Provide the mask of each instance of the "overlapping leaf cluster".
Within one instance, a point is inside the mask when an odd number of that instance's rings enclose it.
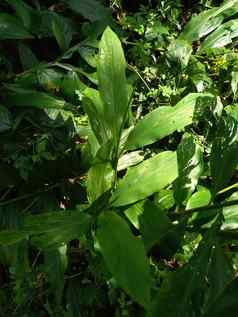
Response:
[[[145,7],[136,17],[136,28],[126,23],[135,21],[132,16],[125,22],[125,13],[117,8],[118,20],[112,18],[113,11],[98,1],[64,1],[60,4],[7,0],[0,7],[0,47],[1,79],[0,134],[1,141],[0,180],[0,315],[25,316],[94,316],[100,315],[121,316],[236,316],[238,284],[237,277],[237,250],[238,228],[237,215],[238,111],[237,94],[238,54],[236,50],[238,1],[230,0],[194,15],[190,11],[184,22],[173,20],[171,2],[166,2],[170,7],[171,20],[164,25],[165,3],[159,4],[148,12],[148,21],[138,31],[139,17],[145,15]],[[131,48],[133,36],[136,44],[155,42],[158,47],[150,46],[150,55],[143,63]],[[176,3],[176,20],[183,5]]]

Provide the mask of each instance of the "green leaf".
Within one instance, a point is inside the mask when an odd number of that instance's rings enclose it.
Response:
[[[118,162],[117,171],[121,171],[128,168],[129,167],[136,165],[140,163],[144,160],[144,153],[141,151],[134,151],[126,154],[121,157]]]
[[[203,316],[203,309],[207,307],[208,304],[214,302],[222,294],[226,287],[233,277],[231,268],[224,254],[224,251],[218,239],[215,234],[215,229],[212,227],[208,233],[201,242],[197,251],[188,263],[174,273],[171,273],[163,283],[153,304],[151,313],[149,317],[161,316],[166,312],[166,317],[178,317]]]
[[[22,43],[19,43],[18,48],[20,58],[23,69],[26,70],[34,67],[38,65],[39,63],[39,62],[35,55],[30,48]]]
[[[140,216],[139,218],[140,222],[140,229],[145,246],[146,250],[150,250],[151,248],[152,247],[167,235],[169,230],[170,230],[172,225],[165,211],[161,209],[152,203],[148,200],[144,202],[143,208],[143,212]]]
[[[111,201],[113,206],[121,206],[136,202],[136,201],[141,200],[164,188],[166,186],[170,184],[176,179],[178,175],[177,166],[177,161],[176,152],[166,151],[161,153],[160,153],[136,166],[128,169],[128,171],[124,178],[120,182],[119,180],[118,186],[112,196]]]
[[[238,279],[236,278],[229,283],[221,294],[216,298],[215,302],[212,302],[210,306],[204,315],[204,317],[208,317],[212,316],[217,317],[225,317],[227,316],[227,312],[229,312],[229,317],[236,317],[237,315],[238,305],[237,301],[238,291]]]
[[[74,211],[70,211],[66,210],[68,211],[63,211],[47,213],[40,215],[29,216],[25,217],[23,229],[27,233],[32,236],[31,239],[34,244],[43,249],[50,248],[54,248],[66,243],[71,240],[76,239],[85,234],[89,228],[91,217],[87,214],[82,212]]]
[[[233,16],[237,12],[238,6],[238,1],[230,0],[225,2],[222,6],[213,8],[204,12],[200,13],[199,15],[195,16],[187,23],[179,37],[180,40],[185,40],[191,43],[200,39],[213,31],[221,25],[225,17]]]
[[[238,73],[237,71],[233,71],[231,74],[232,79],[231,81],[231,85],[232,91],[234,95],[235,98],[237,93],[238,87]]]
[[[197,190],[189,199],[186,205],[186,210],[187,210],[200,207],[209,205],[210,202],[212,197],[211,198],[211,194],[210,190],[205,187],[201,186],[198,186]]]
[[[99,89],[100,95],[104,105],[104,119],[108,127],[110,127],[112,135],[115,140],[116,145],[119,141],[119,137],[125,121],[128,110],[128,105],[129,101],[126,77],[125,75],[126,63],[122,47],[120,41],[115,33],[108,27],[107,27],[103,34],[102,38],[99,45],[99,56],[98,69]]]
[[[65,100],[55,97],[49,94],[44,93],[33,90],[20,88],[12,85],[8,85],[6,100],[10,105],[20,107],[30,107],[44,109],[50,108],[71,110],[72,108],[68,106]]]
[[[63,293],[65,281],[64,278],[64,274],[67,266],[67,262],[66,253],[67,248],[68,247],[64,246],[62,247],[57,249],[47,250],[44,252],[44,263],[43,270],[46,275],[47,279],[50,283],[51,288],[53,292],[55,295],[57,305],[60,305],[62,300]]]
[[[14,244],[20,241],[28,238],[28,236],[27,232],[16,231],[10,230],[2,230],[0,233],[0,245],[8,246],[9,245]]]
[[[0,133],[4,132],[10,129],[11,129],[12,125],[12,121],[10,111],[9,113],[8,109],[3,106],[0,105]]]
[[[218,48],[226,46],[228,44],[232,43],[233,38],[237,37],[238,35],[238,20],[232,20],[223,24],[215,31],[206,38],[202,44],[199,50],[199,52],[201,52],[209,48]]]
[[[238,228],[238,205],[232,205],[234,206],[223,207],[223,212],[224,220],[221,227],[222,230],[237,230]]]
[[[215,194],[226,186],[233,175],[238,164],[238,143],[237,139],[238,135],[238,122],[231,117],[223,117],[218,125],[216,135],[213,141],[212,146],[210,158],[211,171],[211,175],[213,182],[213,189]]]
[[[212,86],[212,81],[208,75],[205,65],[199,61],[196,57],[192,56],[191,55],[190,61],[187,72],[189,76],[189,77],[195,86],[198,93],[199,92],[203,92]]]
[[[98,91],[92,88],[89,88],[85,89],[84,94],[85,98],[83,100],[83,105],[86,112],[89,118],[92,129],[98,141],[101,145],[103,144],[112,137],[111,132],[108,126],[107,122],[105,122],[104,115],[104,106],[100,97],[100,95]]]
[[[7,2],[15,9],[17,15],[22,21],[24,25],[27,29],[30,29],[32,21],[32,13],[34,10],[24,2],[20,0],[4,0]]]
[[[93,165],[90,169],[88,174],[87,185],[87,190],[89,202],[91,203],[93,202],[112,187],[114,179],[115,179],[115,173],[112,167],[111,163],[107,162],[105,163],[100,163]]]
[[[52,23],[52,27],[53,33],[56,39],[60,49],[62,52],[66,51],[69,47],[72,39],[73,33],[73,31],[69,23],[68,24],[66,19],[59,18],[59,16],[56,16]]]
[[[167,58],[172,67],[177,67],[179,64],[181,67],[181,69],[185,69],[188,64],[192,51],[192,46],[186,41],[177,39],[177,40],[171,42],[171,43],[168,48],[168,51],[166,55]]]
[[[178,177],[174,184],[174,196],[176,201],[178,205],[182,205],[188,199],[195,189],[197,185],[199,178],[203,171],[203,152],[201,146],[197,144],[193,136],[186,133],[183,136],[182,140],[178,147],[177,151],[178,169]]]
[[[196,104],[200,102],[202,103],[204,99],[211,98],[211,101],[213,97],[211,94],[195,93],[190,93],[185,97],[178,103],[173,107],[159,107],[148,114],[138,123],[129,135],[127,143],[127,149],[131,150],[136,149],[143,146],[151,144],[176,131],[177,130],[182,130],[188,125],[192,124],[194,115],[196,108]]]
[[[81,1],[75,0],[69,0],[65,2],[67,3],[67,5],[73,10],[92,22],[100,20],[106,19],[111,16],[110,15],[110,10],[104,7],[99,1],[93,0],[79,0]]]
[[[118,283],[133,299],[146,308],[148,308],[150,303],[150,287],[151,283],[149,263],[147,259],[144,247],[142,241],[137,237],[133,236],[126,222],[118,215],[112,212],[107,212],[100,215],[98,224],[97,235],[101,250],[107,266],[112,275],[114,276]]]
[[[11,39],[27,39],[33,38],[33,37],[18,19],[13,16],[4,13],[0,13],[0,40]]]
[[[142,215],[144,207],[144,201],[140,201],[127,208],[124,212],[124,213],[127,218],[135,228],[139,229],[140,225],[139,220],[140,215]]]

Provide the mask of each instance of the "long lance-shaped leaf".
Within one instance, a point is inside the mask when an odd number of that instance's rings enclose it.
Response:
[[[99,220],[99,226],[97,232],[97,236],[100,246],[100,248],[108,268],[111,273],[115,278],[120,286],[135,300],[147,309],[149,307],[150,299],[150,288],[151,282],[149,265],[143,243],[139,238],[134,236],[127,224],[120,216],[112,212],[107,212],[100,215]]]
[[[238,122],[234,118],[230,117],[222,117],[218,126],[217,132],[212,144],[211,155],[210,157],[211,175],[213,182],[213,190],[215,194],[226,186],[230,180],[234,173],[238,163]]]
[[[192,123],[196,108],[196,104],[199,102],[203,103],[202,102],[210,98],[212,103],[214,97],[210,94],[202,93],[191,93],[185,97],[178,103],[173,107],[160,107],[145,116],[135,127],[129,135],[126,148],[130,150],[136,149],[143,146],[151,144],[176,131],[183,129],[188,125]]]
[[[33,37],[24,26],[21,22],[21,21],[14,17],[8,14],[2,13],[0,15],[0,40],[11,39],[26,39],[33,38]]]
[[[196,254],[191,258],[190,262],[175,272],[169,275],[168,279],[164,281],[159,291],[157,298],[152,306],[152,310],[148,317],[157,317],[166,314],[167,317],[179,317],[202,316],[207,307],[211,303],[216,301],[226,288],[227,284],[232,280],[233,276],[231,268],[224,254],[224,251],[216,235],[214,228],[211,228],[200,244]]]
[[[104,119],[111,130],[116,144],[119,142],[120,133],[123,126],[128,109],[128,91],[125,73],[126,63],[122,47],[120,41],[114,32],[108,27],[104,32],[99,47],[99,59],[98,68],[99,90],[101,98],[104,104]]]
[[[233,38],[234,38],[238,37],[238,20],[236,19],[237,20],[232,20],[227,22],[223,24],[215,31],[206,38],[202,44],[199,50],[199,52],[203,51],[209,48],[218,48],[226,46],[228,44],[232,43]]]
[[[128,169],[128,171],[124,178],[120,181],[117,188],[112,196],[111,201],[113,206],[121,206],[125,205],[130,204],[143,199],[160,190],[171,183],[176,179],[178,175],[177,166],[177,159],[176,152],[165,151],[153,157],[134,167]]]
[[[203,170],[203,155],[201,146],[196,143],[194,137],[186,133],[183,136],[182,140],[178,147],[177,151],[178,167],[178,171],[179,175],[174,184],[174,190],[175,188],[174,196],[176,201],[178,205],[182,205],[190,196],[195,189],[197,185],[200,176]]]
[[[238,0],[231,0],[225,2],[222,6],[205,11],[194,17],[187,23],[182,33],[180,34],[179,39],[188,41],[190,43],[196,41],[210,33],[220,26],[225,18],[233,15],[237,13],[238,7]]]

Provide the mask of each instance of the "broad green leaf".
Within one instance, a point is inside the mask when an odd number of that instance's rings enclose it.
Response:
[[[227,0],[223,5],[219,7],[215,7],[211,9],[201,13],[199,15],[195,16],[187,23],[179,37],[180,40],[185,40],[191,43],[200,39],[213,31],[221,25],[225,17],[233,16],[237,12],[238,6],[238,0]]]
[[[81,96],[83,95],[83,91],[86,89],[86,85],[80,80],[78,74],[74,71],[69,71],[63,78],[61,84],[61,90],[64,96],[70,100],[70,102],[78,104],[79,102],[79,98],[80,94]]]
[[[171,43],[168,48],[168,51],[166,55],[168,60],[172,67],[176,67],[180,66],[182,70],[183,69],[187,66],[192,52],[192,46],[186,41],[177,39],[177,40],[171,42]]]
[[[191,195],[195,189],[197,185],[199,178],[203,171],[203,152],[201,146],[197,144],[193,136],[186,133],[183,136],[182,140],[178,147],[177,151],[178,171],[178,177],[174,184],[174,196],[176,201],[178,205],[182,205]]]
[[[111,163],[107,162],[103,163],[99,163],[92,166],[89,171],[87,181],[87,190],[89,202],[91,203],[93,202],[112,187],[114,179],[115,179],[115,173],[112,167]]]
[[[33,90],[20,88],[12,85],[10,86],[9,84],[7,91],[6,102],[12,106],[26,107],[30,107],[44,109],[50,108],[70,110],[72,109],[66,102],[66,101],[60,98],[55,97],[49,94],[44,93]]]
[[[160,153],[136,166],[128,169],[127,173],[121,181],[119,181],[118,186],[112,196],[111,201],[113,206],[121,206],[130,204],[143,199],[158,191],[162,189],[173,182],[177,178],[178,174],[177,167],[177,157],[175,152],[167,151]]]
[[[203,309],[207,307],[207,304],[215,301],[223,292],[228,284],[233,278],[231,268],[226,259],[223,248],[220,244],[219,239],[216,237],[214,228],[211,228],[207,235],[202,240],[197,251],[188,263],[174,273],[170,273],[163,283],[154,302],[152,306],[152,310],[148,317],[163,316],[166,311],[166,317],[180,317],[203,316]]]
[[[24,25],[27,29],[30,29],[32,21],[32,14],[33,10],[31,7],[21,0],[4,0],[7,2],[15,9],[16,13],[16,14],[22,21]]]
[[[140,226],[139,221],[139,216],[142,215],[144,207],[144,201],[140,201],[128,207],[124,212],[125,215],[128,219],[133,225],[135,228],[139,229]]]
[[[209,48],[218,48],[226,46],[228,44],[232,43],[233,38],[237,37],[238,35],[238,20],[231,20],[223,24],[215,31],[206,38],[203,42],[199,50],[199,52],[203,51]]]
[[[27,232],[16,231],[10,230],[2,230],[0,233],[0,245],[8,246],[9,245],[14,244],[20,241],[28,238],[28,236]]]
[[[111,132],[106,121],[105,122],[104,113],[104,106],[100,97],[100,95],[98,91],[92,88],[88,88],[84,90],[84,95],[85,97],[83,101],[83,105],[86,112],[89,118],[90,123],[93,131],[98,141],[101,145],[111,138]]]
[[[71,240],[76,239],[85,234],[89,228],[91,217],[87,214],[82,212],[72,211],[62,211],[58,212],[47,213],[39,215],[29,216],[25,218],[24,222],[23,231],[28,233],[31,237],[32,243],[36,245],[40,248],[44,249],[57,247]]]
[[[144,160],[144,153],[141,151],[134,151],[126,154],[121,157],[118,162],[117,171],[120,171],[126,169],[131,166],[136,165],[140,163]]]
[[[231,81],[231,85],[232,91],[234,95],[235,98],[237,93],[238,87],[238,73],[237,71],[233,71],[231,74],[232,79]]]
[[[34,37],[25,29],[25,28],[21,22],[15,17],[5,13],[0,13],[0,40],[11,39],[29,39]]]
[[[114,276],[118,283],[133,299],[146,308],[148,308],[150,303],[150,287],[151,283],[149,263],[147,259],[143,243],[138,237],[133,236],[126,222],[118,215],[112,212],[105,212],[99,216],[99,219],[97,233],[97,238],[99,242],[101,251],[107,266],[112,275]]]
[[[22,66],[24,70],[26,70],[36,66],[40,63],[39,62],[35,55],[30,48],[22,43],[20,43],[18,47],[19,54]]]
[[[67,257],[66,253],[67,249],[66,245],[59,248],[58,249],[46,250],[44,253],[44,261],[43,270],[46,275],[48,281],[49,281],[52,291],[55,295],[57,305],[60,305],[62,300],[63,293],[65,280],[64,279],[64,274],[67,267]]]
[[[196,57],[192,56],[191,56],[189,65],[187,71],[189,77],[195,86],[198,93],[199,92],[200,93],[205,91],[206,90],[211,87],[212,83],[212,81],[208,75],[207,71],[206,70],[205,64],[201,63]]]
[[[103,34],[102,38],[99,45],[98,77],[99,81],[99,91],[104,107],[103,111],[104,119],[108,127],[110,127],[112,135],[115,140],[115,144],[119,142],[119,139],[128,110],[128,106],[129,100],[126,77],[125,75],[126,63],[122,47],[120,41],[115,33],[108,27],[107,27]]]
[[[10,111],[9,113],[8,109],[3,106],[0,105],[0,133],[4,132],[10,129],[11,129],[12,125],[12,121]]]
[[[238,120],[238,104],[231,104],[233,105],[229,105],[225,107],[225,110],[228,115],[229,113],[229,116],[233,117],[237,122]]]
[[[185,97],[178,103],[173,107],[159,107],[148,114],[138,123],[129,135],[127,143],[127,149],[131,150],[136,149],[143,146],[151,144],[176,131],[177,130],[182,130],[188,125],[192,124],[194,115],[196,108],[197,103],[203,102],[203,97],[204,99],[211,98],[211,101],[213,97],[211,94],[195,93],[190,93]]]
[[[211,171],[211,175],[213,182],[213,189],[215,194],[226,186],[233,175],[238,164],[238,122],[234,119],[231,116],[221,118],[220,122],[217,128],[217,132],[212,144],[210,159]]]
[[[173,190],[169,188],[167,189],[163,189],[157,193],[156,193],[154,198],[154,202],[157,206],[163,210],[168,210],[175,205]]]
[[[237,315],[238,305],[237,301],[238,291],[238,279],[236,278],[226,285],[226,287],[222,293],[217,297],[215,301],[211,303],[204,315],[204,317],[208,317],[212,316],[217,317],[226,317],[229,313],[229,317],[236,317]]]
[[[78,50],[78,51],[80,55],[91,67],[96,68],[98,63],[98,55],[96,54],[97,50],[96,48],[87,46],[80,46]]]
[[[110,15],[110,10],[102,5],[99,1],[93,0],[79,0],[81,1],[75,0],[69,0],[65,2],[67,3],[67,5],[73,10],[92,22],[100,20],[106,19],[111,16]]]
[[[69,48],[71,40],[72,40],[73,32],[73,31],[69,23],[67,23],[67,20],[62,19],[57,16],[56,16],[52,23],[52,27],[53,33],[56,39],[60,49],[63,52],[67,50]]]
[[[209,205],[210,202],[212,197],[211,198],[211,194],[208,188],[202,186],[198,186],[197,188],[197,192],[194,193],[189,199],[186,205],[186,208],[187,210],[200,207]]]
[[[235,205],[231,206],[223,207],[223,211],[224,221],[222,224],[221,229],[224,230],[237,230],[238,228],[238,205]]]
[[[148,200],[144,202],[143,209],[143,213],[139,216],[140,226],[140,231],[142,235],[142,239],[144,242],[146,250],[150,250],[151,248],[152,247],[162,239],[165,238],[171,228],[172,224],[165,211],[161,209]]]

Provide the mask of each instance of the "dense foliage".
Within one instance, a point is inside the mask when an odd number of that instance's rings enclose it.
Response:
[[[238,0],[216,1],[184,1],[180,0],[144,1],[140,8],[134,1],[103,1],[95,0],[39,1],[5,0],[0,3],[0,247],[0,316],[34,317],[59,316],[69,317],[106,316],[184,317],[237,316],[238,271],[238,184],[237,180],[238,152]]]

